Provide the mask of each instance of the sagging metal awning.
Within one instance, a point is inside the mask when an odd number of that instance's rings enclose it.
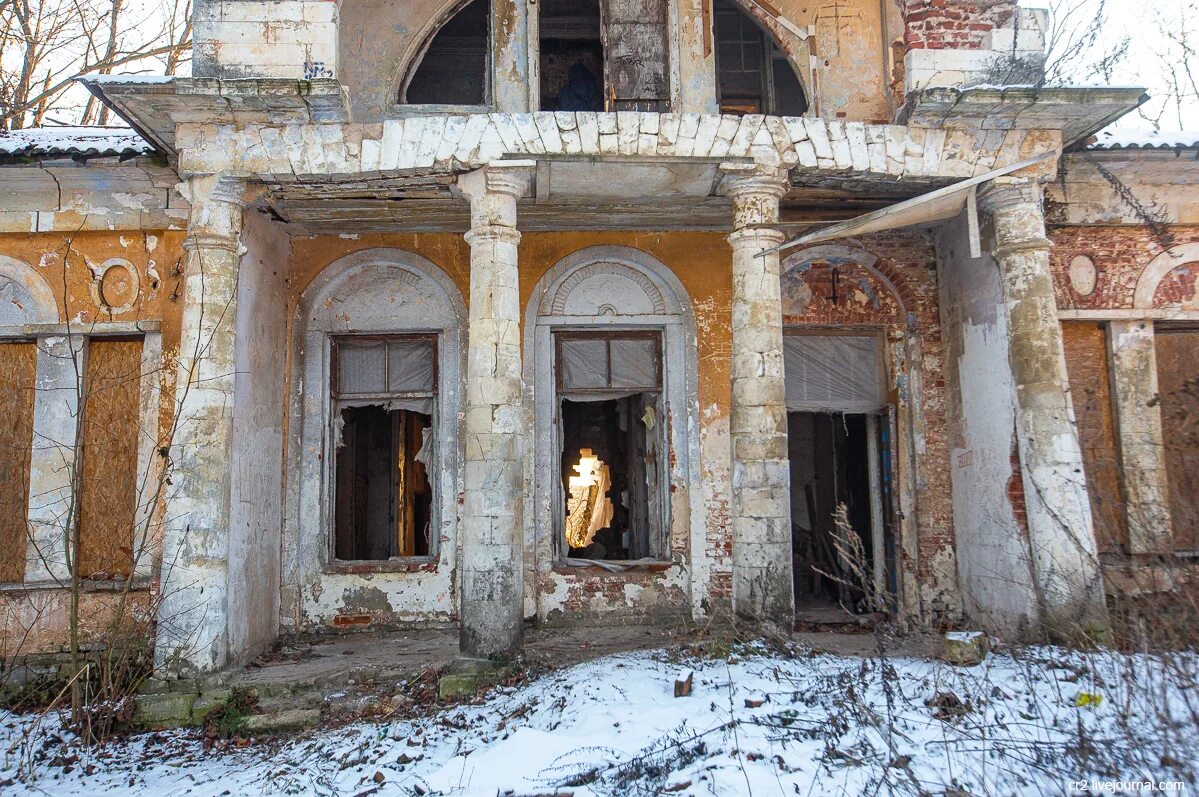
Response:
[[[947,220],[955,217],[967,208],[970,237],[971,256],[979,257],[979,250],[976,193],[979,186],[989,181],[1056,157],[1057,153],[1049,152],[1027,159],[866,214],[803,234],[769,251],[783,251],[802,246]]]

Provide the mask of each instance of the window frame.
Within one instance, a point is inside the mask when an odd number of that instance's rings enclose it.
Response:
[[[553,443],[556,454],[554,472],[559,474],[564,447],[561,406],[563,400],[575,395],[610,396],[614,398],[631,393],[652,393],[655,397],[655,405],[659,420],[653,433],[657,438],[657,459],[659,503],[658,511],[652,519],[650,548],[656,551],[651,561],[610,559],[592,560],[571,557],[565,542],[565,510],[568,496],[561,475],[552,480],[555,485],[552,503],[552,539],[554,567],[600,566],[595,561],[615,563],[632,562],[653,567],[672,563],[669,534],[670,520],[669,492],[670,476],[669,454],[671,433],[667,417],[669,404],[668,389],[665,383],[666,329],[659,327],[618,328],[577,326],[555,327],[550,330],[552,346],[553,426]],[[609,341],[609,377],[611,358],[611,339],[653,340],[656,344],[657,387],[654,391],[637,388],[562,388],[561,340],[597,340]]]
[[[441,371],[440,366],[441,336],[437,331],[416,331],[391,333],[333,334],[327,335],[329,356],[328,380],[326,386],[328,401],[328,431],[331,441],[338,440],[338,422],[343,407],[393,399],[427,399],[431,400],[430,427],[436,433],[438,426]],[[342,395],[339,389],[340,368],[339,345],[373,341],[385,343],[396,340],[430,342],[432,350],[432,388],[427,391],[390,391]],[[341,559],[337,557],[337,449],[335,445],[329,455],[327,489],[330,500],[326,520],[326,555],[325,568],[327,572],[400,572],[409,570],[412,565],[423,565],[438,561],[440,554],[440,535],[430,534],[428,554],[416,556],[398,556],[385,559]],[[440,527],[438,492],[440,485],[435,472],[439,466],[438,450],[433,446],[433,467],[428,468],[428,480],[432,495],[429,526],[432,530]],[[385,368],[389,367],[385,349],[384,360]]]
[[[425,116],[430,114],[471,112],[482,113],[496,111],[494,79],[495,67],[495,25],[494,0],[465,0],[458,4],[426,34],[418,49],[404,67],[397,90],[393,91],[391,102],[394,114],[401,118],[409,116]],[[427,103],[414,103],[407,101],[407,94],[411,83],[420,69],[432,45],[445,26],[475,2],[486,2],[488,6],[488,23],[484,41],[486,51],[484,57],[483,96],[481,104]]]

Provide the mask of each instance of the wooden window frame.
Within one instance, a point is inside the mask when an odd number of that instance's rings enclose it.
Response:
[[[337,424],[343,400],[357,402],[378,400],[427,398],[432,401],[431,428],[436,428],[437,405],[440,383],[440,369],[439,365],[440,337],[437,332],[402,332],[398,333],[342,334],[329,336],[330,361],[328,386],[329,394],[329,423],[331,428]],[[429,391],[385,391],[381,393],[342,393],[339,389],[339,345],[368,342],[388,343],[392,341],[421,341],[430,343],[432,362],[432,385]],[[340,559],[336,556],[337,542],[337,458],[335,450],[330,458],[328,489],[332,511],[328,516],[326,572],[347,573],[406,572],[423,569],[440,557],[437,535],[430,535],[428,554],[415,556],[399,556],[384,560]],[[426,475],[435,498],[431,505],[431,518],[437,518],[437,475],[431,471]],[[384,385],[388,382],[389,360],[384,350]],[[397,481],[392,490],[402,490],[402,486]]]
[[[568,398],[572,395],[586,394],[591,395],[611,394],[615,396],[632,392],[661,394],[664,390],[663,347],[661,331],[655,330],[615,330],[607,331],[562,330],[554,332],[554,358],[555,388],[558,396]],[[561,365],[562,359],[561,345],[564,340],[603,340],[608,344],[606,348],[609,383],[611,376],[611,341],[616,340],[651,340],[655,343],[656,387],[643,386],[592,388],[567,388],[563,386]]]

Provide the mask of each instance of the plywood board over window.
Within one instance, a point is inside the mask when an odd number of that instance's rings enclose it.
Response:
[[[133,566],[136,513],[139,491],[137,480],[137,459],[143,342],[141,338],[97,338],[90,341],[87,349],[81,475],[79,572],[81,576],[109,578],[129,575]]]
[[[1169,504],[1176,551],[1199,551],[1199,503],[1195,497],[1199,490],[1199,326],[1156,325],[1155,342],[1167,476],[1169,483]]]
[[[669,103],[668,55],[666,31],[666,0],[600,0],[602,31],[609,110],[665,111]]]
[[[1079,321],[1062,323],[1063,340],[1072,402],[1078,428],[1079,438],[1097,542],[1100,551],[1118,551],[1126,539],[1125,516],[1120,487],[1120,470],[1115,437],[1105,323]]]
[[[35,343],[27,341],[14,342],[0,341],[0,582],[18,582],[23,580],[26,549],[26,524],[30,462],[32,443],[32,424],[35,394],[37,348]]]

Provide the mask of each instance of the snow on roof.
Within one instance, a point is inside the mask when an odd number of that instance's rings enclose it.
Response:
[[[1107,129],[1096,134],[1094,142],[1087,145],[1085,149],[1100,150],[1139,149],[1188,149],[1199,148],[1199,131],[1180,131],[1158,132],[1142,130]]]
[[[79,80],[100,84],[165,84],[173,81],[176,76],[145,74],[107,74],[93,73],[82,76]]]
[[[23,129],[0,132],[0,157],[70,156],[75,157],[132,156],[146,154],[153,151],[153,147],[132,129],[124,127],[100,127],[64,126]]]

